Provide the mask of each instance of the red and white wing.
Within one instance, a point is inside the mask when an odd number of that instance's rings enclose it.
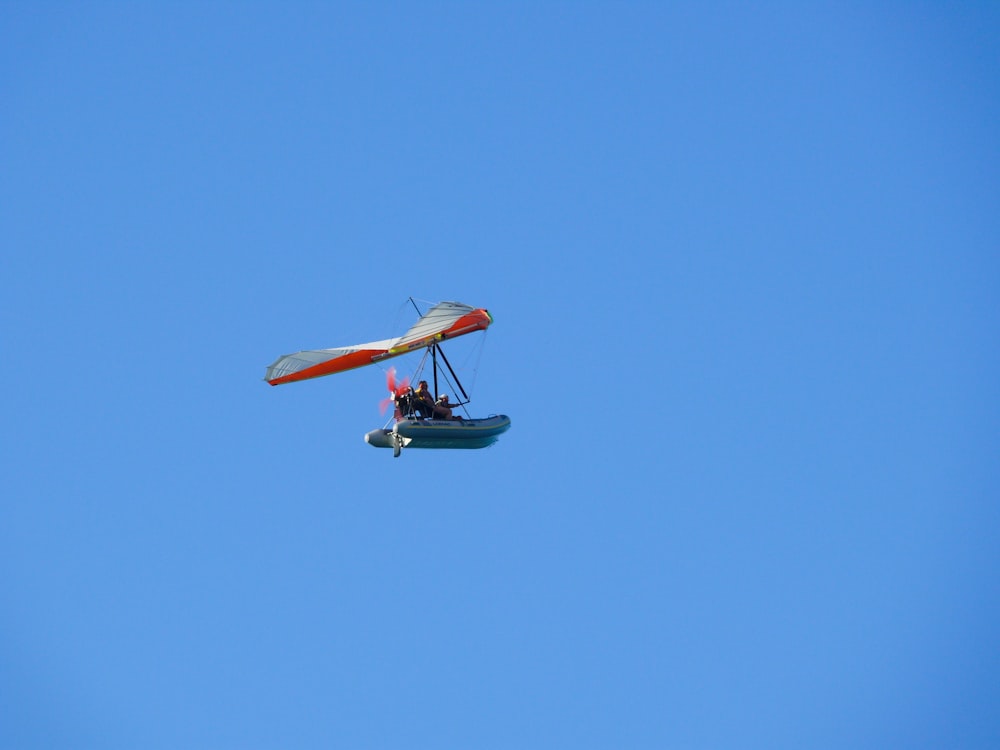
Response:
[[[276,385],[324,376],[368,365],[383,359],[402,355],[444,340],[487,328],[492,322],[492,318],[486,310],[454,302],[441,302],[429,309],[402,337],[346,347],[302,351],[280,357],[267,368],[265,379],[272,385]]]
[[[387,353],[389,349],[397,340],[390,339],[382,341],[353,346],[316,350],[307,350],[281,356],[267,368],[265,378],[271,385],[275,385],[309,379],[340,372],[368,365]]]

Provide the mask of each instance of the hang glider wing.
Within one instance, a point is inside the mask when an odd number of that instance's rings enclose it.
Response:
[[[492,322],[492,318],[486,309],[473,307],[457,302],[441,302],[431,307],[402,337],[351,346],[327,349],[302,351],[280,357],[267,368],[265,379],[273,386],[332,374],[368,365],[387,358],[399,356],[444,340],[487,328]]]

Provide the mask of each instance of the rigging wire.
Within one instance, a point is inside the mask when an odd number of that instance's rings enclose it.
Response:
[[[474,354],[476,358],[472,368],[472,380],[468,390],[471,394],[475,388],[482,356],[485,349],[486,337],[488,333],[488,329],[484,329],[482,332],[483,335],[466,358],[465,362],[462,367],[465,367]]]
[[[389,330],[393,332],[405,330],[402,327],[401,321],[403,313],[407,306],[407,301],[403,301],[398,307],[394,318],[392,326]],[[408,301],[412,302],[412,298]]]
[[[467,394],[471,394],[475,388],[488,330],[484,329],[480,340],[467,353],[459,370],[468,370],[469,361],[474,357],[475,361],[472,367],[472,378],[470,387],[460,389]],[[445,368],[437,368],[437,376],[443,379],[451,393],[455,394],[457,403],[451,408],[461,407],[467,417],[472,419],[466,405],[471,402],[471,395],[463,402],[459,396],[460,387],[452,381]],[[410,377],[411,384],[419,382],[425,369],[428,357],[432,352],[432,346],[424,348],[422,357]],[[416,311],[419,317],[424,314],[420,309],[415,298],[411,296],[397,310],[393,330],[398,330],[399,320],[408,302]],[[418,300],[429,305],[434,304],[425,300]],[[385,367],[380,367],[384,373],[388,373]],[[437,398],[441,394],[435,393],[433,397]]]

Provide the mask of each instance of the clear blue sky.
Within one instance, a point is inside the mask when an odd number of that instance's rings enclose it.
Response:
[[[992,3],[68,3],[6,2],[0,5],[0,347],[6,381],[0,403],[0,748],[994,748],[1000,745],[1000,135],[1000,7]],[[364,445],[363,433],[379,425],[385,377],[375,368],[273,389],[262,382],[265,366],[281,353],[374,340],[402,333],[408,296],[486,306],[495,315],[475,377],[473,411],[509,413],[514,427],[488,451],[391,453]]]

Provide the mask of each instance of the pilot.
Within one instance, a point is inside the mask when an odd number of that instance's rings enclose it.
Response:
[[[433,417],[437,406],[429,391],[427,381],[421,380],[412,395],[412,403],[414,408],[421,417]]]

